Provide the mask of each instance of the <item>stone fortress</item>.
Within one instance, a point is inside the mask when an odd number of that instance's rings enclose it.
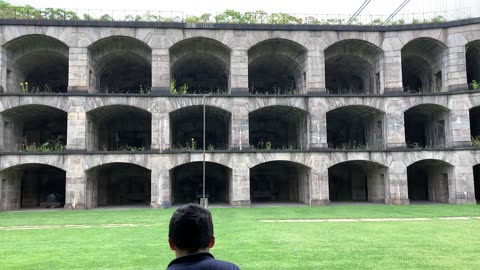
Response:
[[[0,210],[39,207],[52,198],[68,209],[89,209],[104,206],[127,205],[144,205],[158,208],[197,200],[202,186],[203,109],[205,104],[206,188],[210,203],[246,206],[264,203],[296,203],[308,205],[326,205],[331,202],[358,201],[386,204],[406,204],[424,201],[457,204],[470,204],[480,200],[480,114],[480,92],[476,83],[480,81],[480,18],[440,23],[392,26],[314,25],[256,25],[24,20],[1,20],[0,31]]]

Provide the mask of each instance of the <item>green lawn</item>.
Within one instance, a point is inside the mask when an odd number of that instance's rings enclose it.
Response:
[[[471,217],[480,217],[480,205],[458,206],[454,205],[364,206],[296,207],[247,208],[237,209],[223,208],[211,209],[214,219],[217,243],[212,252],[217,258],[233,261],[243,269],[480,269],[480,219],[458,220],[439,220],[438,217],[464,216]],[[0,269],[163,269],[174,256],[167,246],[167,226],[173,209],[160,210],[147,209],[141,210],[38,211],[34,212],[0,212]],[[397,218],[402,217],[429,217],[435,219],[426,221],[352,222],[292,223],[270,223],[258,222],[263,219],[381,218]],[[22,230],[13,226],[51,226],[51,228]],[[106,224],[132,224],[133,227],[107,227]],[[70,227],[64,225],[88,225],[88,228]]]

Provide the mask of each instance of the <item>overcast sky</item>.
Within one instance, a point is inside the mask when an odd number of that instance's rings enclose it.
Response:
[[[130,10],[175,11],[183,11],[185,15],[198,15],[202,13],[208,13],[215,14],[223,11],[227,9],[232,9],[240,11],[248,11],[263,10],[270,13],[277,12],[284,12],[292,14],[351,14],[355,12],[365,0],[270,0],[240,0],[235,1],[219,0],[104,0],[9,0],[5,0],[15,5],[23,5],[28,4],[38,8],[47,7],[81,9]],[[480,0],[411,0],[402,11],[404,13],[414,13],[435,12],[447,10],[455,10],[462,9],[474,17],[480,17]],[[388,15],[404,1],[402,0],[372,0],[363,12],[362,15]]]

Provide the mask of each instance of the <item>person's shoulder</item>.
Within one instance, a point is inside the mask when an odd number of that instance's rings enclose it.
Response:
[[[168,265],[167,270],[191,270],[189,269],[196,270],[239,270],[240,268],[236,265],[230,262],[215,259],[212,254],[208,253],[198,253],[194,254],[181,257],[175,259]]]
[[[215,268],[213,269],[224,270],[240,270],[240,268],[236,265],[230,262],[226,261],[218,260],[219,259],[215,259],[210,261],[211,265]]]

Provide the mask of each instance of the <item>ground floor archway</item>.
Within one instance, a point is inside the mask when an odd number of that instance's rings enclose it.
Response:
[[[361,201],[379,203],[385,203],[386,197],[386,189],[385,181],[387,173],[387,168],[377,163],[369,161],[347,161],[335,165],[329,168],[328,172],[329,180],[329,191],[330,201],[334,202],[351,201]]]
[[[203,195],[203,162],[191,162],[175,167],[170,171],[170,175],[172,191],[171,197],[172,203],[183,203],[198,202]],[[231,169],[223,165],[211,162],[206,162],[205,171],[205,193],[210,203],[225,203],[229,202],[230,194]]]
[[[150,170],[134,164],[124,163],[111,163],[95,167],[87,171],[87,208],[93,208],[99,206],[119,206],[150,205],[151,193],[151,174]]]
[[[273,161],[260,164],[250,169],[250,196],[252,203],[267,202],[287,202],[308,203],[309,199],[309,181],[310,169],[303,165],[297,163],[286,161]]]
[[[477,203],[480,203],[480,164],[477,165],[473,167],[474,179],[474,186],[475,198],[477,201]]]
[[[445,203],[449,203],[449,177],[452,173],[453,166],[443,161],[437,160],[423,160],[416,162],[407,167],[408,194],[410,202],[421,201],[425,201]]]
[[[0,173],[1,177],[1,188],[0,192],[1,204],[1,210],[12,210],[22,208],[52,208],[63,207],[65,203],[66,173],[60,169],[49,165],[41,164],[25,164],[12,167],[4,170]]]

